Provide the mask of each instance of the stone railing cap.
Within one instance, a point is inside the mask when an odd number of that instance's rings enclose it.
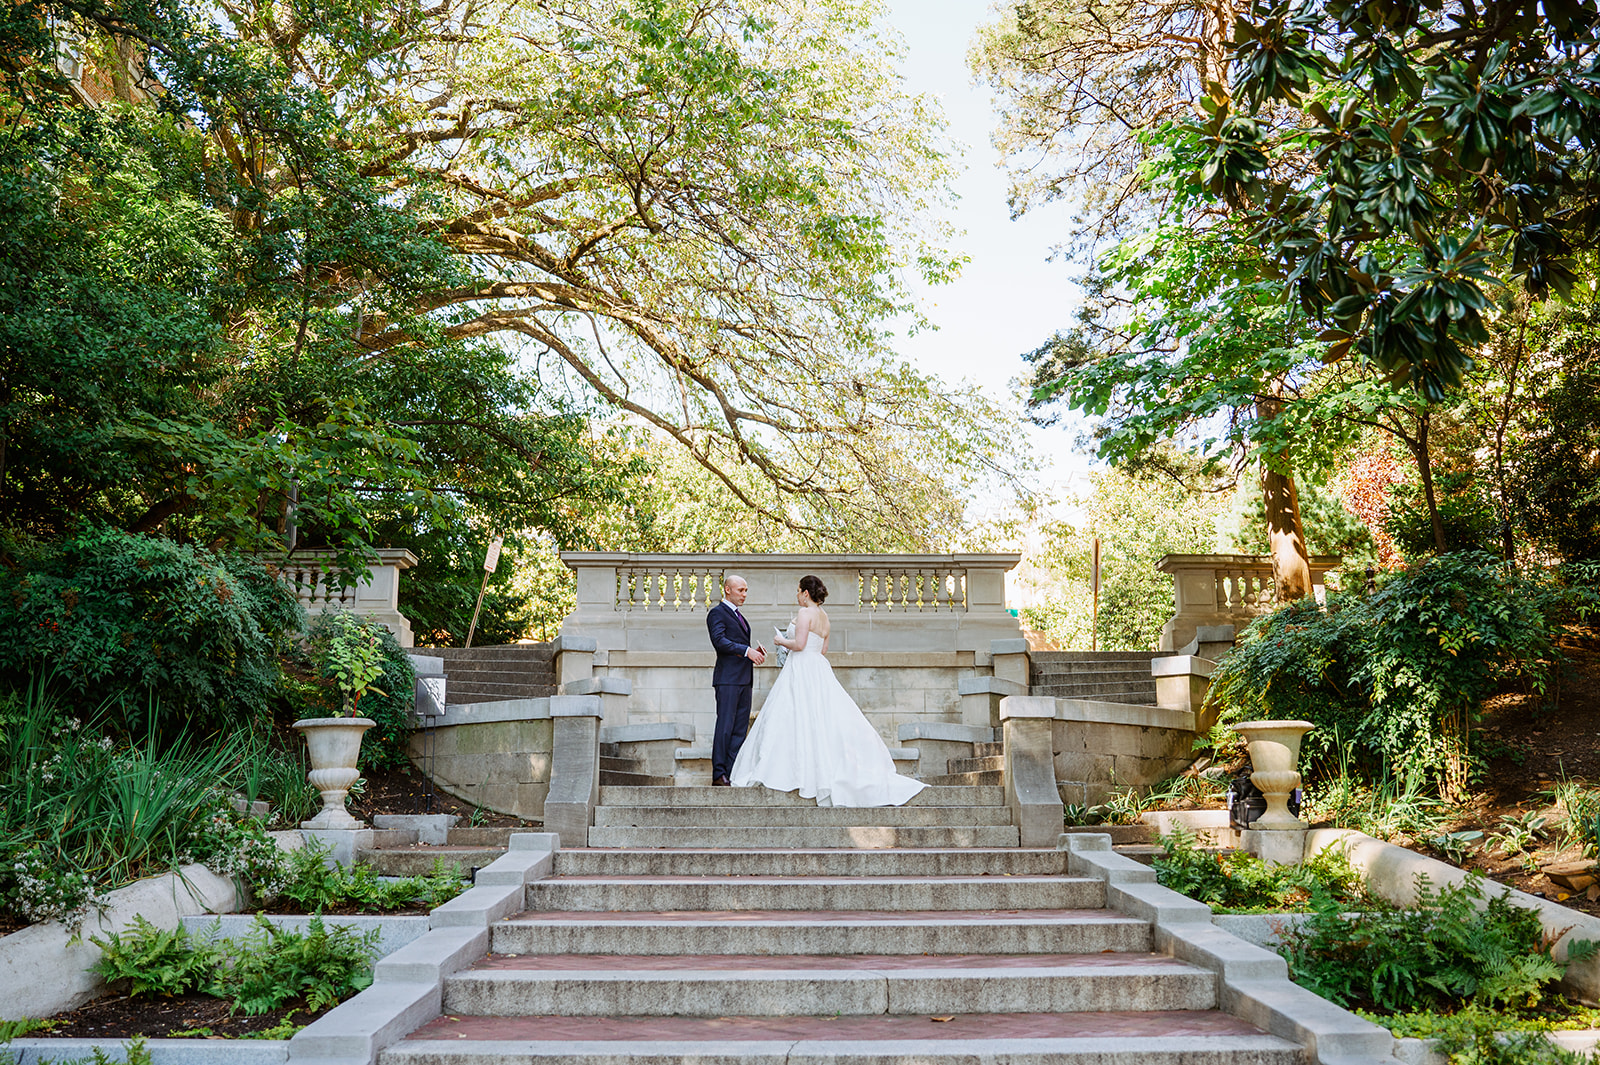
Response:
[[[595,653],[598,649],[598,643],[596,638],[578,635],[563,634],[556,637],[551,643],[553,654],[570,653]]]
[[[560,559],[570,567],[577,565],[647,565],[667,567],[702,565],[742,566],[752,569],[790,568],[800,566],[814,566],[826,568],[958,565],[972,567],[1014,567],[1021,559],[1021,553],[883,554],[802,554],[569,552],[560,552]]]
[[[990,653],[994,655],[1017,654],[1025,654],[1029,652],[1028,642],[1026,638],[992,640],[990,644]]]
[[[552,717],[603,717],[603,710],[600,697],[596,695],[557,695],[549,698],[550,713]]]
[[[1150,672],[1153,677],[1180,676],[1186,675],[1210,678],[1216,665],[1212,660],[1196,655],[1179,654],[1152,659],[1150,663]]]
[[[1053,719],[1056,715],[1057,700],[1053,697],[1045,696],[1012,695],[1002,698],[1000,704],[1000,717],[1002,721],[1010,719]]]
[[[1169,553],[1161,557],[1154,566],[1158,571],[1169,573],[1182,569],[1245,568],[1272,568],[1271,556],[1261,555],[1208,554],[1175,554]],[[1319,555],[1308,558],[1312,568],[1325,570],[1338,568],[1342,563],[1342,556],[1330,555]]]

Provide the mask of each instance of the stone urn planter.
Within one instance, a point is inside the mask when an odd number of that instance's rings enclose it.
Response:
[[[1297,767],[1302,736],[1314,727],[1310,722],[1299,720],[1266,720],[1240,723],[1231,727],[1246,740],[1252,767],[1251,781],[1262,793],[1266,802],[1266,812],[1250,824],[1250,828],[1259,830],[1304,829],[1305,825],[1289,812],[1287,803],[1291,794],[1302,782]]]
[[[308,781],[321,792],[324,808],[312,819],[302,823],[301,827],[309,829],[357,829],[367,827],[345,809],[345,797],[360,776],[357,764],[363,733],[377,724],[374,720],[362,717],[302,718],[291,726],[305,736],[312,769],[308,774]]]

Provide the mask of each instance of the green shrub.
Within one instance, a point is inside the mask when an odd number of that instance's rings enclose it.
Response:
[[[377,912],[416,907],[432,908],[460,894],[467,885],[458,866],[436,859],[430,874],[383,881],[369,865],[346,866],[326,862],[327,848],[312,844],[286,855],[270,890],[258,885],[258,900],[288,900],[309,914],[346,906]]]
[[[339,694],[307,710],[308,716],[334,716],[348,706],[377,724],[363,739],[359,765],[364,771],[395,768],[407,765],[415,673],[408,656],[387,628],[369,618],[364,620],[344,611],[330,611],[317,617],[309,631],[305,649],[312,669],[321,680]],[[355,687],[357,681],[363,685],[358,693]]]
[[[241,943],[228,945],[225,966],[217,978],[236,1008],[254,1016],[302,999],[311,1010],[332,1006],[372,984],[372,964],[380,932],[376,928],[363,933],[347,927],[326,928],[320,916],[312,917],[304,934],[277,928],[259,914],[254,931]]]
[[[1165,853],[1153,862],[1160,884],[1221,911],[1303,909],[1317,890],[1349,904],[1367,904],[1360,876],[1343,853],[1330,847],[1299,866],[1271,865],[1244,851],[1210,851],[1198,846],[1195,835],[1178,824],[1170,832],[1157,837]]]
[[[141,916],[135,915],[133,927],[122,933],[112,932],[104,938],[92,935],[90,941],[101,949],[101,958],[90,968],[109,983],[127,981],[129,997],[168,997],[194,991],[207,991],[213,988],[215,970],[222,956],[211,943],[193,941],[182,926],[169,930],[159,929]]]
[[[1506,1031],[1504,1014],[1468,1009],[1443,1020],[1433,1048],[1446,1056],[1451,1065],[1581,1065],[1598,1061],[1600,1057],[1567,1051],[1553,1045],[1541,1031]]]
[[[20,688],[43,669],[72,699],[98,705],[109,696],[131,696],[111,706],[146,707],[154,700],[172,720],[202,726],[229,725],[260,714],[275,699],[280,677],[278,656],[302,627],[303,614],[292,592],[262,560],[109,529],[94,529],[47,548],[8,551],[7,594],[0,594],[0,627],[8,636],[0,645],[0,679]]]
[[[1564,973],[1564,966],[1554,960],[1537,912],[1515,906],[1497,893],[1485,902],[1481,877],[1471,876],[1463,883],[1435,892],[1425,879],[1419,882],[1415,908],[1345,913],[1341,901],[1318,889],[1313,894],[1311,918],[1285,933],[1280,951],[1287,960],[1292,980],[1346,1008],[1362,1007],[1386,1013],[1423,1009],[1454,1010],[1470,1002],[1485,1007],[1532,1008]],[[1593,953],[1591,944],[1568,944],[1573,960],[1582,960]]]
[[[1471,763],[1468,738],[1481,701],[1506,679],[1516,677],[1543,692],[1559,662],[1554,640],[1564,624],[1600,613],[1593,571],[1586,568],[1517,574],[1495,557],[1476,552],[1460,552],[1426,560],[1389,579],[1376,593],[1330,595],[1326,609],[1307,599],[1254,621],[1214,674],[1207,704],[1225,720],[1303,718],[1318,726],[1304,741],[1308,756],[1326,763],[1346,749],[1353,754],[1345,768],[1369,779],[1385,775],[1402,779],[1418,769],[1456,795],[1465,788]]]

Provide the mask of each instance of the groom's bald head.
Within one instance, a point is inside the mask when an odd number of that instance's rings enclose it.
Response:
[[[741,576],[730,574],[725,576],[723,584],[723,598],[737,606],[743,605],[748,594],[748,584]]]

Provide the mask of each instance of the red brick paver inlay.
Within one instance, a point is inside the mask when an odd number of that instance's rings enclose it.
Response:
[[[683,971],[713,972],[744,971],[832,971],[1008,969],[1044,968],[1109,969],[1158,966],[1176,972],[1193,972],[1190,965],[1160,954],[1107,952],[1098,954],[888,955],[555,955],[490,954],[473,966],[473,970],[556,971]]]
[[[644,1041],[811,1040],[1018,1039],[1257,1036],[1265,1033],[1245,1022],[1217,1011],[1030,1013],[956,1015],[942,1022],[927,1016],[757,1017],[489,1017],[443,1015],[413,1032],[408,1040]]]

